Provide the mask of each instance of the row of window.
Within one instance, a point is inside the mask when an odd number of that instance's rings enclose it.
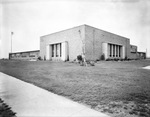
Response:
[[[51,45],[52,49],[52,57],[55,57],[53,56],[57,57],[61,57],[61,45],[62,47],[61,43],[57,43],[59,44],[53,44]]]
[[[120,45],[112,44],[108,44],[109,48],[109,56],[112,57],[121,57],[121,50],[122,46]]]
[[[129,46],[131,47],[130,50],[132,52],[137,52],[137,47],[135,46]]]
[[[34,55],[29,55],[31,56],[23,55],[18,55],[14,56],[16,55],[11,55],[12,58],[16,58],[25,57],[37,57]]]

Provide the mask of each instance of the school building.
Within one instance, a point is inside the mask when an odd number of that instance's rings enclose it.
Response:
[[[58,32],[46,35],[40,37],[40,47],[39,56],[43,59],[55,61],[72,61],[76,59],[78,55],[84,55],[87,60],[101,60],[102,56],[105,60],[108,59],[127,59],[125,58],[131,59],[135,59],[146,58],[146,53],[144,52],[138,52],[137,50],[137,46],[133,45],[130,45],[130,39],[125,37],[114,34],[88,25],[83,25],[65,30]]]
[[[137,46],[132,45],[131,47],[130,43],[130,39],[125,37],[120,36],[109,32],[105,31],[86,25],[82,25],[76,27],[58,32],[51,34],[43,36],[40,39],[40,55],[42,58],[46,57],[46,60],[54,60],[58,61],[60,60],[65,61],[69,60],[72,61],[77,58],[78,55],[80,55],[84,54],[86,59],[89,60],[100,60],[103,55],[105,59],[112,59],[116,58],[121,59],[129,58],[134,59],[138,58],[137,50]],[[134,50],[134,47],[136,47],[136,50]]]

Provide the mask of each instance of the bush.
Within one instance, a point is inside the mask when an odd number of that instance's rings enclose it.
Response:
[[[78,55],[77,58],[78,61],[82,61],[83,60],[81,55]]]
[[[107,59],[106,60],[106,61],[110,61],[110,58],[109,58]]]
[[[119,59],[118,58],[114,58],[114,61],[118,61]]]
[[[95,63],[96,62],[101,60],[100,59],[96,59]]]
[[[114,61],[114,59],[113,58],[110,58],[106,59],[106,61]]]
[[[41,56],[40,56],[36,59],[41,60],[42,60]]]
[[[101,60],[105,60],[105,57],[103,53],[101,56]]]

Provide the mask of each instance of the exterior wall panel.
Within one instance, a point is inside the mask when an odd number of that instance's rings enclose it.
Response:
[[[68,57],[70,61],[74,60],[78,55],[82,55],[84,50],[86,59],[91,60],[100,60],[102,55],[106,53],[105,58],[125,58],[136,57],[135,54],[131,54],[130,41],[129,39],[118,35],[101,30],[87,25],[83,25],[81,26],[80,26],[66,30],[51,34],[44,36],[41,37],[40,42],[40,55],[43,59],[46,55],[46,46],[50,44],[55,44],[60,43],[67,42],[67,51]]]
[[[86,58],[92,60],[100,59],[102,54],[103,54],[102,49],[102,43],[111,43],[113,44],[125,46],[125,57],[129,57],[130,53],[130,42],[128,38],[122,37],[108,32],[95,28],[90,26],[86,26],[85,30],[86,50]]]
[[[68,42],[68,50],[69,60],[73,60],[79,55],[81,55],[82,51],[82,40],[84,40],[84,25],[77,27],[63,31],[59,32],[44,36],[41,37],[40,42],[41,40],[40,49],[40,55],[43,59],[45,55],[46,57],[46,50],[45,46],[49,44],[54,43],[52,44],[63,42]]]

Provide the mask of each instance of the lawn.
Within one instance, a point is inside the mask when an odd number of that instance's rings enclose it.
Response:
[[[150,70],[142,69],[142,67],[150,65],[150,60],[125,61],[118,62],[112,61],[100,61],[95,64],[95,66],[84,67],[74,63],[66,62],[61,62],[39,61],[26,61],[4,60],[0,60],[0,72],[2,72],[15,77],[24,81],[28,82],[45,89],[54,93],[60,95],[64,96],[70,99],[86,105],[92,108],[105,113],[114,117],[150,117]]]

